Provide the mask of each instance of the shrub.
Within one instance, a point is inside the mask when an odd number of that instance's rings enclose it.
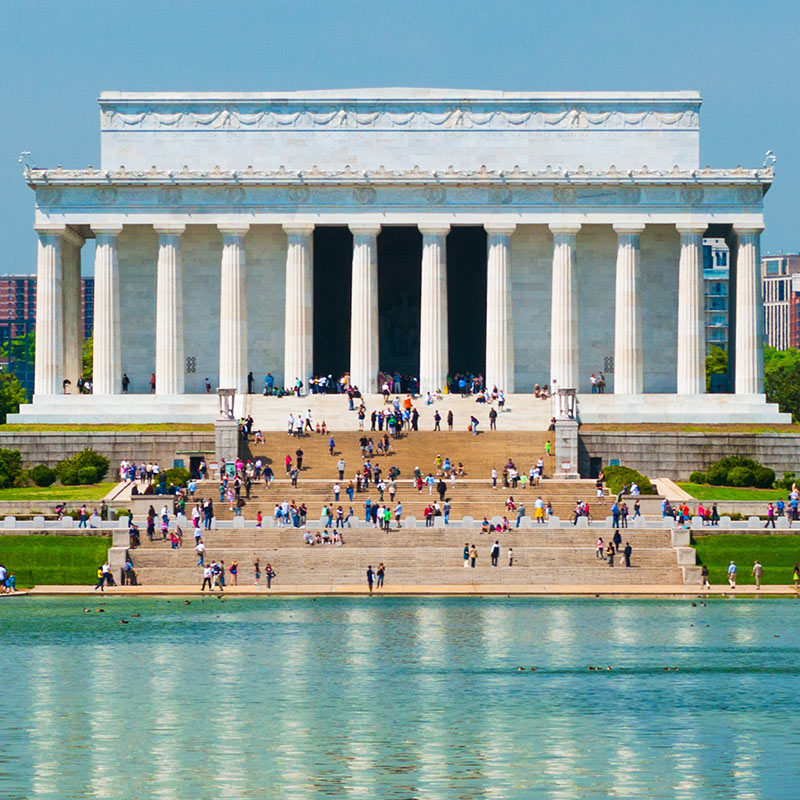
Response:
[[[775,474],[773,469],[764,466],[754,459],[735,455],[726,457],[711,465],[705,473],[706,483],[717,486],[743,486],[748,487],[771,488],[775,483]],[[790,481],[785,489],[791,487]],[[702,473],[691,473],[694,475]]]
[[[755,483],[755,478],[752,470],[747,467],[738,466],[731,469],[727,474],[727,485],[731,485],[737,487],[742,487],[753,486]]]
[[[30,469],[29,473],[30,477],[37,486],[43,487],[47,487],[51,485],[55,482],[57,476],[55,470],[43,464],[39,464]]]
[[[617,494],[625,483],[629,485],[634,482],[639,486],[641,494],[655,494],[655,490],[648,477],[631,468],[620,465],[621,466],[609,466],[603,467],[603,473],[605,477],[606,484],[612,494]]]
[[[775,488],[782,488],[788,491],[790,491],[794,483],[797,482],[796,474],[793,472],[784,472],[783,478],[775,482]]]
[[[127,518],[130,514],[129,509],[121,508],[115,511],[117,521],[118,520]]]
[[[78,484],[85,485],[93,484],[98,482],[98,470],[92,466],[84,466],[78,469]]]
[[[86,449],[58,463],[55,469],[58,478],[64,485],[73,485],[86,482],[80,479],[80,469],[90,467],[94,469],[94,479],[88,482],[93,483],[103,480],[108,470],[110,460],[92,450]]]
[[[757,467],[753,472],[756,487],[763,488],[772,488],[775,482],[775,471],[762,465]]]
[[[696,484],[706,484],[706,473],[699,471],[693,471],[689,477],[689,482]]]
[[[18,450],[0,449],[0,488],[7,488],[12,487],[22,471],[22,461],[20,452]]]
[[[168,487],[171,483],[179,487],[185,487],[190,477],[190,473],[187,469],[180,467],[173,467],[165,471],[164,476]]]

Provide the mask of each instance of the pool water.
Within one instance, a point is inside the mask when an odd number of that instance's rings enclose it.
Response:
[[[425,798],[763,798],[800,797],[800,605],[789,599],[734,599],[692,600],[487,598],[192,598],[61,598],[1,599],[2,675],[0,686],[0,797],[5,798]]]

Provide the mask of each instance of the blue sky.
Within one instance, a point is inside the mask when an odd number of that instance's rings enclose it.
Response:
[[[0,7],[0,90],[3,112],[0,128],[0,221],[3,237],[0,273],[34,272],[33,194],[24,184],[17,155],[29,149],[37,166],[82,167],[99,163],[99,117],[95,100],[101,90],[285,90],[399,85],[516,90],[699,90],[705,100],[701,117],[701,161],[714,167],[759,166],[768,147],[778,155],[776,182],[767,197],[763,251],[800,251],[800,72],[797,52],[800,39],[800,2],[761,0],[628,2],[473,0],[442,2],[435,0],[294,0],[290,2],[231,0],[124,0],[2,0]]]

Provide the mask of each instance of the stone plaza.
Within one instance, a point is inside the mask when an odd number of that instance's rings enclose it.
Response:
[[[788,422],[763,395],[759,241],[763,226],[763,197],[773,181],[772,168],[701,168],[698,93],[515,93],[426,89],[361,89],[288,93],[169,94],[104,92],[100,97],[101,157],[98,169],[27,168],[26,180],[35,193],[38,242],[35,395],[9,422],[113,421],[150,422],[211,420],[218,405],[206,386],[236,389],[239,405],[268,429],[278,400],[246,394],[248,372],[254,372],[258,392],[268,371],[287,388],[316,374],[344,375],[366,395],[377,393],[380,370],[419,376],[421,392],[441,390],[453,372],[481,373],[513,402],[538,386],[577,391],[577,413],[583,422]],[[705,236],[724,238],[731,248],[731,394],[706,395],[702,243]],[[80,285],[82,246],[93,237],[95,285],[93,395],[75,393],[81,368]],[[590,375],[604,372],[608,391],[590,392]],[[123,374],[130,379],[130,392],[122,394]],[[285,424],[283,406],[274,425]]]

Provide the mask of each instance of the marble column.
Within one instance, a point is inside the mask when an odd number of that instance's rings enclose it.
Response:
[[[736,254],[736,301],[735,332],[735,394],[762,394],[764,390],[763,381],[763,308],[760,273],[760,235],[764,225],[735,225],[733,229],[737,237]]]
[[[83,372],[82,355],[84,331],[81,303],[81,250],[85,242],[84,238],[69,228],[66,228],[62,241],[63,309],[63,378],[70,381],[70,392],[77,392],[77,383]]]
[[[38,237],[36,310],[35,369],[35,395],[62,394],[63,368],[63,290],[62,245],[66,226],[51,223],[36,226]]]
[[[702,251],[702,241],[707,225],[687,223],[676,225],[681,238],[679,269],[678,306],[677,360],[677,394],[701,394],[705,392],[705,318]]]
[[[440,391],[445,387],[449,368],[448,345],[448,305],[447,282],[446,238],[451,226],[439,224],[420,224],[419,228],[423,238],[421,281],[420,354],[420,389],[422,393]]]
[[[549,227],[553,235],[552,292],[551,307],[551,349],[550,372],[553,390],[560,388],[578,388],[578,325],[576,235],[580,229],[580,224],[551,224]]]
[[[186,228],[183,224],[155,225],[158,238],[157,286],[156,291],[156,395],[176,395],[184,393],[185,370],[184,357],[182,271],[180,249],[180,237]]]
[[[487,245],[487,311],[486,334],[486,385],[490,391],[494,386],[508,394],[514,393],[514,362],[511,293],[510,288],[511,237],[516,227],[516,224],[501,224],[489,223],[484,226],[488,234]]]
[[[372,394],[378,392],[377,375],[379,367],[378,286],[377,237],[380,231],[380,224],[354,224],[349,226],[353,236],[350,372],[351,384],[357,386],[362,394]]]
[[[616,268],[615,309],[614,374],[614,394],[639,394],[643,392],[643,367],[641,313],[641,302],[639,288],[640,254],[640,235],[645,226],[641,224],[613,225],[618,237]]]
[[[122,224],[101,224],[91,226],[96,236],[94,282],[93,365],[93,393],[99,395],[117,394],[121,392],[121,370],[120,308],[118,262],[118,236],[122,229]]]
[[[240,394],[247,393],[248,351],[245,237],[250,224],[229,224],[217,225],[221,233],[223,246],[221,266],[220,295],[219,387],[223,388],[234,388]]]
[[[298,377],[303,383],[304,392],[308,390],[309,378],[313,372],[313,224],[285,224],[283,228],[287,236],[286,273],[285,282],[284,387],[293,388]]]

